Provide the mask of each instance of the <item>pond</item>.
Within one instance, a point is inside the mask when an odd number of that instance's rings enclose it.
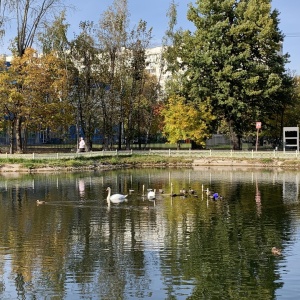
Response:
[[[131,169],[107,171],[50,174],[0,174],[0,299],[225,299],[297,299],[300,293],[300,229],[299,174],[293,171],[236,169],[221,167],[201,167],[193,169]],[[107,187],[111,187],[113,193],[127,194],[127,201],[116,205],[107,201]],[[207,189],[218,192],[223,198],[214,201],[205,193]],[[156,199],[149,201],[145,195],[150,188],[156,190]],[[194,194],[179,195],[181,189],[194,189]],[[281,253],[272,253],[272,247],[281,248]],[[46,202],[38,205],[37,200]]]

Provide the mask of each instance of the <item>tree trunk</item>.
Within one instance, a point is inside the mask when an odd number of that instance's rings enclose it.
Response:
[[[232,125],[232,121],[230,121],[228,122],[230,134],[230,138],[232,146],[232,150],[238,150],[239,148],[239,142],[238,137],[234,130]]]
[[[118,138],[118,150],[122,150],[122,122],[119,122]]]
[[[15,126],[16,126],[15,130],[16,142],[16,152],[19,153],[23,153],[22,142],[22,137],[21,133],[22,129],[22,121],[21,117],[17,117]]]
[[[13,119],[10,123],[10,127],[9,140],[9,153],[12,154],[14,153],[14,149],[13,140],[14,132],[15,122]]]

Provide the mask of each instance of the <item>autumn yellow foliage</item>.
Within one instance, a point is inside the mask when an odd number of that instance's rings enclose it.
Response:
[[[206,140],[210,135],[210,122],[215,119],[211,112],[209,104],[209,100],[196,104],[191,102],[187,102],[185,98],[177,95],[169,97],[168,101],[162,110],[161,113],[164,119],[163,133],[167,138],[170,143],[177,143],[181,140],[185,140],[189,139],[199,145],[204,145]]]

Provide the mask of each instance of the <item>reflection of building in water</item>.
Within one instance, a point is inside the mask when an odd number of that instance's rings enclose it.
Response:
[[[78,183],[79,189],[79,193],[81,198],[84,198],[85,194],[85,183],[83,179],[79,179],[79,185]]]
[[[254,171],[247,171],[247,169],[242,170],[237,167],[235,170],[233,170],[225,166],[216,167],[212,167],[196,166],[194,169],[194,174],[196,174],[199,181],[205,184],[213,184],[213,182],[221,181],[225,183],[228,182],[252,182],[254,185],[257,179],[258,184],[271,182],[275,185],[282,185],[283,201],[286,202],[293,202],[298,201],[299,193],[299,176],[297,171],[293,171],[287,170],[284,171],[275,169],[271,171],[264,171],[260,170]],[[185,176],[181,174],[181,179]]]
[[[283,175],[284,180],[283,181],[282,189],[283,193],[283,201],[286,202],[296,202],[298,201],[299,191],[299,178],[297,173],[295,177],[294,176],[294,181],[286,180],[285,181],[285,176]]]

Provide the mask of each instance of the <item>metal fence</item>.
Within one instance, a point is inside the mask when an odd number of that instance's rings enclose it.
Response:
[[[63,153],[59,152],[55,153],[42,153],[20,154],[0,153],[0,159],[31,159],[35,160],[50,159],[73,159],[81,157],[85,157],[90,158],[100,156],[112,157],[115,156],[127,156],[138,155],[153,156],[155,155],[171,157],[182,157],[195,159],[208,158],[226,158],[265,159],[277,158],[286,159],[300,159],[300,152],[296,151],[256,151],[252,150],[248,151],[219,150],[171,150],[173,149],[165,150],[153,150],[133,150],[95,151],[79,153],[69,152],[71,153]]]

